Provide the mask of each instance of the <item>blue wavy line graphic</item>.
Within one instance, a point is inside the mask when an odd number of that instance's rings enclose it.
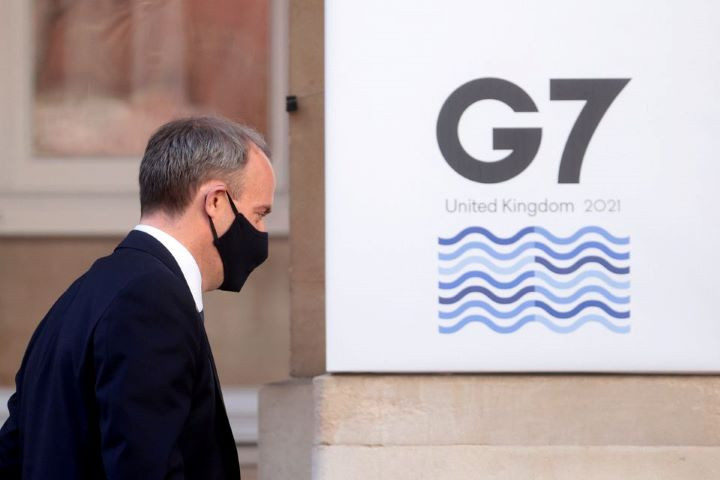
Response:
[[[560,281],[541,271],[528,271],[521,274],[512,280],[506,282],[500,281],[485,272],[479,272],[475,271],[467,272],[454,280],[446,282],[439,282],[439,288],[444,290],[456,288],[469,279],[478,278],[482,279],[495,288],[504,289],[509,289],[514,288],[521,284],[522,282],[532,278],[537,278],[542,280],[552,287],[562,289],[575,287],[583,281],[589,278],[596,278],[601,280],[612,287],[618,289],[627,289],[630,285],[630,281],[618,281],[611,278],[602,272],[593,270],[582,272],[572,279],[565,281]]]
[[[541,250],[553,258],[560,260],[566,260],[574,258],[581,252],[588,249],[593,248],[600,250],[611,258],[619,260],[625,260],[629,259],[629,253],[625,252],[615,252],[603,243],[591,241],[579,245],[570,252],[557,252],[542,242],[527,242],[519,246],[512,251],[506,253],[497,251],[491,246],[482,242],[468,242],[452,252],[438,254],[439,260],[453,260],[459,257],[468,251],[477,249],[482,250],[492,257],[499,260],[511,260],[516,258],[525,251],[532,249],[537,249]]]
[[[626,274],[630,272],[630,267],[617,267],[601,257],[590,256],[582,258],[568,267],[558,267],[545,258],[541,257],[535,257],[535,263],[541,265],[554,273],[564,274],[573,273],[579,270],[584,265],[591,263],[596,263],[603,266],[608,272],[620,274]],[[462,278],[468,275],[481,272],[470,271],[463,274],[458,278]],[[493,284],[488,280],[490,284],[499,288],[504,288]]]
[[[448,326],[439,326],[438,329],[440,334],[451,334],[456,332],[471,323],[482,323],[494,331],[498,333],[506,334],[515,332],[528,323],[538,323],[542,324],[553,332],[564,334],[570,333],[575,331],[587,323],[599,323],[612,332],[620,334],[626,334],[630,332],[630,325],[625,325],[621,326],[615,325],[602,316],[598,315],[591,315],[583,316],[573,323],[569,325],[557,325],[541,315],[529,315],[524,317],[515,323],[507,326],[502,326],[497,324],[487,317],[479,315],[473,315],[464,318],[454,325]]]
[[[568,267],[560,267],[556,266],[546,259],[542,257],[536,257],[536,262],[542,265],[554,273],[563,274],[572,273],[576,271],[584,265],[590,263],[597,263],[601,265],[610,272],[618,274],[626,274],[630,272],[630,267],[618,267],[610,263],[602,257],[594,256],[589,256],[580,259]]]
[[[442,305],[448,305],[456,303],[471,293],[481,293],[496,303],[503,304],[509,304],[515,302],[528,294],[537,292],[543,295],[555,303],[564,304],[571,304],[586,294],[596,293],[600,294],[608,300],[618,304],[627,304],[631,301],[629,296],[620,297],[612,294],[603,287],[595,285],[589,285],[581,288],[569,296],[561,297],[544,287],[532,285],[525,287],[509,297],[503,297],[496,294],[492,291],[482,286],[473,286],[467,287],[452,297],[439,297],[439,303]]]
[[[617,245],[627,245],[629,242],[629,237],[617,237],[612,235],[606,230],[598,226],[589,226],[581,228],[574,234],[568,237],[558,237],[551,233],[543,227],[535,226],[525,227],[512,236],[506,238],[498,237],[484,227],[467,227],[452,238],[439,238],[437,242],[441,245],[453,245],[460,241],[468,235],[475,233],[482,234],[491,241],[496,244],[503,245],[513,244],[523,237],[531,233],[537,233],[543,236],[550,241],[556,244],[570,244],[575,242],[584,235],[592,233],[596,233],[602,236],[608,241]]]
[[[536,271],[535,276],[555,288],[566,289],[575,287],[583,281],[587,279],[594,278],[599,279],[614,288],[619,289],[627,289],[631,286],[629,281],[621,281],[615,280],[608,276],[604,272],[592,270],[588,270],[579,274],[574,278],[567,281],[560,281],[541,271]]]
[[[560,319],[565,319],[573,317],[582,311],[589,308],[599,308],[612,317],[618,319],[627,319],[630,315],[629,311],[623,312],[614,310],[603,302],[598,300],[588,300],[577,305],[570,310],[564,312],[556,310],[551,306],[540,300],[531,300],[524,302],[508,312],[499,311],[491,305],[486,302],[478,300],[473,300],[465,303],[453,310],[448,312],[439,312],[439,318],[444,320],[458,317],[470,308],[482,308],[495,317],[505,319],[513,318],[530,308],[536,307],[540,308],[553,317]]]
[[[489,270],[497,274],[510,274],[516,272],[528,264],[535,263],[535,257],[533,256],[523,258],[511,266],[502,267],[482,256],[473,256],[465,258],[465,259],[450,267],[439,267],[439,273],[444,275],[457,273],[469,265],[479,264],[484,266]]]
[[[452,289],[462,284],[467,280],[475,278],[480,278],[496,288],[505,289],[513,288],[519,285],[526,280],[535,277],[537,272],[531,271],[525,272],[521,274],[514,279],[506,282],[499,281],[485,272],[472,271],[465,273],[456,279],[448,282],[439,282],[439,289]]]
[[[438,270],[440,274],[445,275],[457,273],[469,265],[482,265],[494,273],[499,274],[508,274],[515,273],[523,267],[531,263],[535,263],[538,257],[532,256],[518,260],[515,264],[503,267],[483,256],[471,256],[473,257],[468,257],[449,267],[439,267]],[[550,271],[554,271],[552,267]]]

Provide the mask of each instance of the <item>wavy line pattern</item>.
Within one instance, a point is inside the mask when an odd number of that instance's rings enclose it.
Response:
[[[452,260],[461,256],[469,250],[478,249],[483,251],[492,257],[499,260],[509,260],[517,258],[519,255],[530,249],[537,249],[542,251],[555,259],[564,260],[573,259],[581,252],[590,248],[599,249],[608,256],[614,259],[625,260],[629,259],[629,253],[616,252],[600,242],[594,241],[581,244],[571,251],[563,253],[554,250],[544,243],[540,242],[528,242],[521,245],[514,250],[506,253],[499,252],[491,246],[481,242],[470,242],[463,245],[455,251],[448,253],[439,253],[439,260]]]
[[[548,304],[539,300],[532,300],[524,302],[512,310],[505,312],[495,309],[491,304],[477,300],[473,300],[464,303],[454,310],[447,312],[440,312],[440,319],[450,319],[458,317],[470,308],[481,308],[492,314],[495,318],[505,319],[512,318],[530,308],[536,307],[540,308],[552,316],[559,319],[564,319],[571,318],[583,310],[593,307],[599,308],[612,317],[619,319],[625,319],[629,318],[629,311],[616,311],[601,301],[595,300],[587,300],[577,305],[569,311],[558,311]]]
[[[590,315],[581,317],[574,322],[568,325],[558,325],[540,315],[529,315],[524,317],[512,324],[503,326],[496,323],[488,317],[477,315],[471,315],[450,326],[439,326],[439,332],[445,334],[455,333],[467,325],[474,322],[485,324],[488,327],[495,332],[504,334],[513,333],[529,323],[539,323],[543,325],[553,332],[566,334],[571,333],[588,323],[598,323],[612,332],[621,334],[630,332],[630,325],[618,326],[608,321],[605,317],[598,315]]]
[[[474,226],[463,229],[454,236],[438,238],[439,282],[439,307],[440,333],[451,334],[458,332],[471,323],[483,324],[494,332],[506,334],[516,332],[526,325],[534,323],[541,324],[554,333],[571,333],[588,324],[600,325],[610,332],[621,334],[629,333],[630,296],[626,294],[630,287],[629,237],[616,236],[599,226],[586,226],[567,236],[559,236],[538,225],[526,227],[507,237],[500,236],[483,227]],[[477,314],[468,314],[477,309],[482,310]],[[587,239],[588,235],[595,235],[597,239]],[[454,320],[454,324],[448,325],[444,322]],[[539,310],[530,314],[529,309]],[[526,252],[532,254],[519,257]]]
[[[548,275],[544,272],[540,271],[528,271],[521,274],[515,278],[509,281],[501,281],[484,272],[476,271],[472,271],[466,272],[456,279],[446,282],[439,282],[439,289],[452,289],[461,285],[466,281],[470,279],[477,278],[484,280],[494,287],[502,289],[511,289],[516,287],[528,279],[537,278],[542,280],[554,288],[562,289],[575,287],[587,279],[597,279],[602,280],[605,284],[618,289],[627,289],[631,284],[627,281],[618,281],[613,279],[601,271],[591,271],[583,272],[572,278],[566,281],[562,281]]]
[[[589,294],[596,293],[601,295],[611,302],[618,304],[628,304],[630,300],[629,296],[615,296],[602,286],[590,285],[581,288],[568,296],[559,296],[550,290],[544,287],[536,285],[531,285],[525,287],[509,297],[503,297],[496,294],[492,291],[482,286],[473,286],[467,287],[454,296],[448,297],[439,297],[439,302],[441,305],[454,304],[461,300],[466,296],[473,293],[480,293],[487,297],[494,302],[500,304],[508,304],[513,303],[525,296],[532,293],[537,292],[541,294],[555,303],[562,304],[569,304],[575,302],[582,297]]]
[[[629,273],[629,267],[619,267],[598,256],[591,256],[583,257],[574,264],[567,267],[561,267],[542,257],[527,257],[508,267],[501,267],[484,257],[478,256],[472,256],[464,259],[451,267],[440,267],[438,271],[442,274],[450,274],[459,272],[469,265],[477,264],[481,264],[493,272],[502,274],[513,273],[530,263],[539,263],[551,271],[557,273],[572,273],[587,263],[598,263],[611,273]]]
[[[515,234],[506,238],[499,237],[483,227],[473,226],[463,230],[456,235],[450,238],[439,238],[439,245],[454,245],[469,235],[475,233],[481,234],[494,243],[500,245],[507,245],[515,243],[523,237],[531,233],[538,233],[551,242],[556,244],[563,245],[574,243],[580,238],[591,233],[599,234],[609,242],[618,245],[628,245],[630,241],[629,237],[615,237],[601,227],[597,226],[589,226],[581,228],[575,233],[567,237],[559,237],[554,235],[544,228],[537,226],[533,226],[525,227]]]

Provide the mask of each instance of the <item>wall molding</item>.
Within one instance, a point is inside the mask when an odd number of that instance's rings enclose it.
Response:
[[[224,387],[223,396],[230,423],[236,443],[242,452],[252,452],[258,441],[258,387]],[[9,415],[7,405],[9,398],[14,392],[15,388],[0,388],[0,425],[4,424]]]

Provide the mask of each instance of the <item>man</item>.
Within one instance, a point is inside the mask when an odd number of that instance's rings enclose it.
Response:
[[[203,117],[174,121],[160,128],[150,139],[139,170],[141,221],[110,256],[100,259],[64,293],[47,314],[32,337],[16,379],[16,391],[9,403],[10,417],[0,431],[0,478],[32,479],[239,479],[238,459],[203,321],[202,292],[217,289],[239,291],[250,272],[267,258],[268,242],[264,219],[272,208],[275,180],[265,143],[254,130],[220,119]]]

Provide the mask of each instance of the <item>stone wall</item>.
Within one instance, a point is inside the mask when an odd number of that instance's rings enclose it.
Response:
[[[584,478],[602,480],[628,479],[667,480],[720,478],[720,378],[698,376],[538,375],[322,375],[311,382],[296,381],[264,388],[261,395],[260,479],[394,479],[441,479],[543,480]]]
[[[254,385],[281,380],[289,377],[289,289],[288,284],[289,244],[286,238],[271,239],[269,259],[253,275],[241,293],[212,292],[205,295],[206,324],[222,383],[226,385]],[[97,259],[110,253],[121,239],[84,237],[80,238],[20,238],[0,237],[0,386],[11,386],[31,334],[50,307],[63,291]]]

